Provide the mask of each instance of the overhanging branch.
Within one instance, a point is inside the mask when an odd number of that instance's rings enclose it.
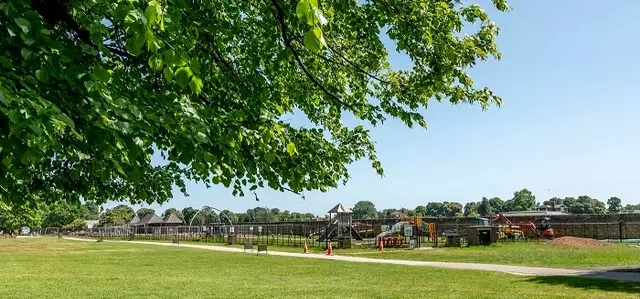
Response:
[[[338,103],[343,106],[348,108],[353,111],[358,111],[354,106],[347,103],[342,100],[337,96],[325,88],[308,70],[304,64],[299,54],[296,49],[291,42],[292,41],[288,36],[288,29],[284,19],[284,12],[277,0],[271,0],[272,4],[275,6],[276,10],[275,16],[280,28],[282,37],[285,45],[292,53],[297,63],[309,80],[332,100]]]

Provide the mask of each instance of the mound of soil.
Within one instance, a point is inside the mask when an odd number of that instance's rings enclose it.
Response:
[[[601,247],[605,247],[614,246],[614,244],[606,242],[593,239],[586,238],[574,237],[567,236],[565,237],[559,237],[545,243],[545,245],[551,246],[566,247],[577,247],[584,248]]]

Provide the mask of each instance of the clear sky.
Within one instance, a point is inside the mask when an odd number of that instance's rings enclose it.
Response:
[[[477,84],[488,86],[505,99],[503,107],[483,112],[478,106],[439,104],[434,102],[425,113],[429,126],[429,130],[409,129],[398,121],[390,121],[371,131],[386,173],[384,178],[378,177],[365,160],[350,166],[352,178],[347,185],[325,193],[308,193],[305,201],[295,195],[265,190],[259,190],[260,203],[251,196],[235,197],[223,187],[205,188],[202,184],[188,183],[190,197],[186,198],[176,191],[174,199],[162,206],[150,206],[160,212],[169,207],[182,208],[186,206],[200,207],[204,205],[240,212],[258,206],[324,215],[338,201],[350,206],[361,200],[371,200],[378,209],[400,207],[413,208],[431,201],[479,201],[483,196],[509,199],[516,189],[529,188],[540,202],[554,196],[560,197],[586,195],[605,201],[612,196],[621,197],[623,204],[640,202],[637,189],[640,185],[640,119],[635,117],[640,110],[640,101],[637,90],[640,86],[640,35],[639,0],[604,1],[586,0],[540,1],[511,0],[512,12],[502,13],[488,9],[501,30],[498,44],[503,54],[502,61],[482,63],[470,72]],[[407,67],[408,60],[396,53],[390,57],[393,67]],[[487,0],[468,1],[488,7]]]

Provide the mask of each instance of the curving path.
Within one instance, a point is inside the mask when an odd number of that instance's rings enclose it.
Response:
[[[620,272],[615,272],[615,270],[583,269],[572,269],[550,268],[533,267],[506,265],[473,263],[435,262],[368,258],[349,256],[338,256],[340,255],[329,256],[321,254],[307,254],[273,251],[269,251],[267,255],[276,256],[317,259],[353,262],[387,264],[443,268],[465,270],[493,271],[517,275],[559,276],[574,276],[607,279],[627,281],[631,281],[640,283],[640,273]],[[221,246],[213,246],[190,244],[180,244],[179,247],[185,248],[194,248],[206,250],[239,253],[244,253],[244,249]],[[115,242],[162,246],[176,246],[170,243],[135,241],[105,241],[106,242]],[[71,238],[63,238],[67,240],[96,242],[91,239]]]

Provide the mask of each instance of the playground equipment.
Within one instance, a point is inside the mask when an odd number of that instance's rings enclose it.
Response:
[[[534,237],[548,239],[553,239],[554,235],[554,231],[550,226],[550,218],[547,217],[535,220],[539,223],[538,227],[533,221],[523,221],[515,223],[511,222],[508,218],[501,213],[499,213],[496,217],[492,219],[492,223],[498,224],[498,238],[515,239],[523,237],[530,238]]]
[[[363,239],[359,232],[354,229],[352,222],[352,211],[346,208],[339,202],[338,204],[328,211],[329,217],[329,224],[325,230],[321,234],[318,241],[323,242],[329,239],[337,239],[339,243],[339,248],[350,247],[351,245],[351,238],[358,240],[362,240]]]
[[[422,217],[418,216],[414,216],[410,217],[404,217],[399,220],[409,222],[413,227],[413,234],[416,236],[423,236],[427,237],[433,243],[437,243],[437,234],[436,227],[435,223],[429,223],[423,222]]]
[[[401,221],[395,224],[388,230],[382,232],[376,236],[376,246],[380,247],[380,243],[382,243],[384,247],[400,247],[405,243],[408,237],[416,241],[419,247],[422,237],[428,237],[431,242],[436,243],[437,241],[437,236],[436,225],[433,223],[427,223],[423,222],[421,217],[405,217],[400,219]]]

